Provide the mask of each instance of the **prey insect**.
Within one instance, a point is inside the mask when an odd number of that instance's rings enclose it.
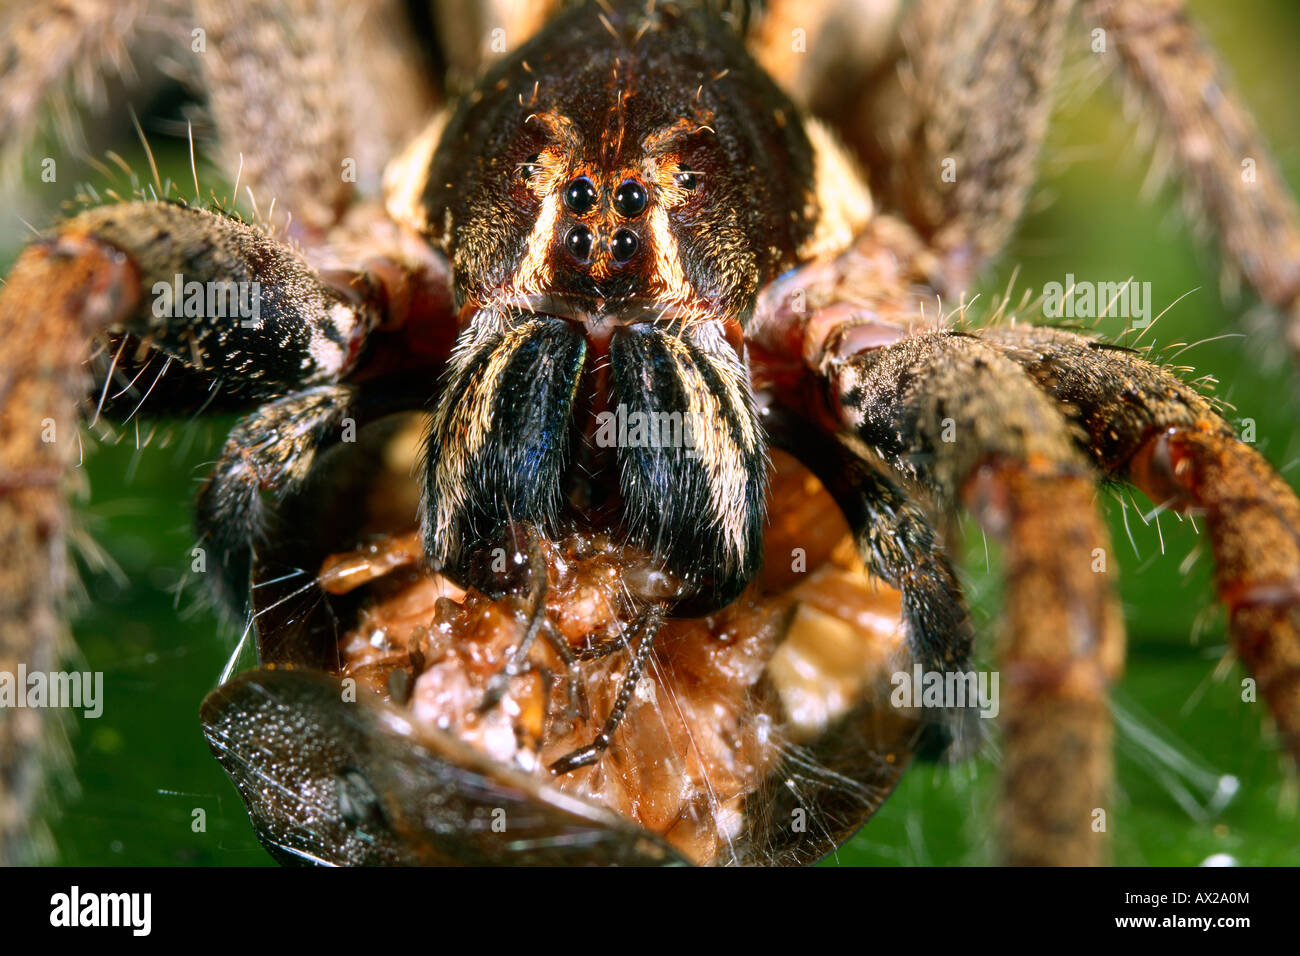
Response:
[[[963,507],[1003,546],[1007,583],[1003,647],[1003,858],[1014,863],[1098,863],[1108,855],[1094,812],[1111,804],[1108,687],[1123,667],[1123,629],[1111,573],[1094,567],[1109,542],[1093,498],[1099,480],[1129,481],[1159,503],[1205,515],[1236,651],[1257,678],[1289,750],[1300,748],[1299,502],[1263,459],[1235,436],[1211,400],[1144,355],[1073,331],[1012,322],[934,327],[935,302],[959,301],[1004,246],[1027,199],[1073,4],[1062,0],[922,1],[895,16],[899,44],[882,44],[864,12],[842,24],[848,52],[809,79],[776,43],[790,7],[637,1],[496,7],[515,46],[494,62],[461,64],[475,81],[420,128],[370,89],[371,112],[356,110],[354,89],[318,62],[354,44],[376,43],[401,77],[419,74],[386,30],[343,31],[328,4],[289,0],[279,49],[241,27],[241,3],[198,2],[210,46],[202,68],[216,128],[246,181],[295,215],[280,231],[189,204],[148,200],[100,206],[67,219],[23,252],[0,296],[7,355],[0,529],[35,560],[0,587],[4,657],[49,663],[63,581],[64,478],[76,460],[71,442],[42,442],[32,420],[69,424],[104,383],[163,366],[141,407],[158,415],[225,407],[242,412],[198,498],[198,533],[223,603],[250,619],[262,667],[227,681],[202,706],[208,743],[243,795],[259,837],[279,859],[330,863],[549,862],[811,863],[836,847],[877,809],[912,756],[978,744],[974,702],[928,710],[890,706],[890,676],[902,671],[969,673],[975,631],[942,533],[944,517]],[[1254,144],[1232,101],[1180,101],[1159,51],[1213,67],[1177,3],[1153,26],[1133,3],[1087,2],[1083,13],[1111,32],[1126,69],[1178,130],[1208,124],[1222,135],[1181,157],[1246,278],[1270,304],[1293,311],[1296,214],[1267,167],[1264,189],[1228,203],[1230,159]],[[21,855],[37,730],[0,714],[4,855]],[[156,308],[150,291],[175,279],[257,287],[255,322]],[[394,148],[377,203],[334,174],[366,132]],[[824,109],[837,62],[863,83]],[[90,341],[109,341],[107,368],[87,368]],[[258,140],[274,135],[292,159],[274,163]],[[286,101],[266,101],[276,71],[288,76]]]

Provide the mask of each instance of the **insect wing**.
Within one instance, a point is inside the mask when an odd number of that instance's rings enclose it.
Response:
[[[543,786],[523,772],[494,763],[459,740],[435,730],[415,728],[399,711],[363,689],[349,703],[341,680],[316,671],[270,668],[243,673],[211,693],[202,704],[201,717],[208,744],[239,790],[260,840],[280,862],[325,865],[666,865],[686,862],[670,846],[611,812]]]

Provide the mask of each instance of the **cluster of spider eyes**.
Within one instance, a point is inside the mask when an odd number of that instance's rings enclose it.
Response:
[[[630,220],[640,216],[649,205],[649,195],[645,186],[636,180],[630,178],[623,181],[613,193],[613,207],[622,218]],[[595,185],[588,176],[578,176],[569,181],[563,189],[563,203],[575,215],[581,217],[593,210],[599,201],[599,194]],[[576,224],[565,235],[565,246],[576,260],[583,261],[589,259],[594,241],[593,233],[586,225]],[[615,261],[621,263],[629,261],[639,249],[639,240],[635,232],[623,227],[614,233],[610,241],[610,253]],[[677,183],[682,189],[692,191],[699,185],[695,172],[683,165],[674,175]],[[523,166],[523,175],[528,178],[535,170],[536,157],[531,157]]]
[[[614,208],[623,219],[634,219],[644,211],[649,201],[648,193],[642,184],[632,179],[626,179],[616,190],[613,197]],[[583,216],[595,208],[599,198],[596,187],[587,176],[579,176],[567,183],[563,191],[563,199],[566,206],[574,215]],[[623,227],[615,232],[610,241],[610,253],[616,262],[628,262],[637,252],[639,241],[635,233]],[[577,260],[585,260],[589,257],[593,242],[593,234],[587,226],[578,223],[570,229],[565,238],[566,247]]]

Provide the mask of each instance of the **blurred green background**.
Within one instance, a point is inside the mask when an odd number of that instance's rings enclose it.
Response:
[[[86,440],[86,464],[92,491],[84,512],[85,530],[110,558],[108,570],[88,561],[82,572],[87,598],[75,626],[78,656],[69,666],[104,671],[107,702],[102,718],[70,728],[76,768],[60,774],[63,809],[49,820],[59,862],[71,864],[269,864],[252,834],[241,802],[201,739],[196,707],[218,679],[238,636],[220,628],[191,580],[181,587],[191,560],[190,503],[229,421],[216,419],[183,428],[126,427],[117,444]],[[1244,864],[1300,864],[1297,783],[1286,774],[1260,705],[1241,703],[1239,666],[1220,664],[1226,651],[1223,617],[1213,606],[1208,555],[1182,566],[1190,553],[1203,550],[1193,529],[1170,514],[1148,528],[1130,506],[1131,547],[1117,504],[1109,502],[1129,634],[1128,670],[1116,693],[1118,789],[1109,823],[1119,864],[1193,865],[1222,853]],[[1069,273],[1089,281],[1151,281],[1156,312],[1190,292],[1145,338],[1163,345],[1219,338],[1188,350],[1180,360],[1218,377],[1218,393],[1256,423],[1257,446],[1295,485],[1300,484],[1297,375],[1274,336],[1246,331],[1250,299],[1223,304],[1217,260],[1207,245],[1194,239],[1167,191],[1139,198],[1149,159],[1113,94],[1079,55],[1067,69],[1038,194],[1016,242],[986,290],[1001,292],[1017,267],[1016,288],[1038,291]],[[982,757],[960,767],[914,766],[874,820],[829,863],[897,865],[993,862],[997,742]],[[1192,3],[1268,139],[1288,182],[1300,185],[1300,122],[1294,97],[1300,86],[1300,11],[1292,0]],[[101,173],[69,156],[60,160],[58,183],[41,183],[36,149],[0,227],[0,269],[6,270],[26,234],[19,215],[41,228],[79,182],[105,183]],[[164,99],[142,115],[164,173],[191,191],[187,152],[176,132],[176,103]],[[966,564],[975,608],[988,633],[996,588],[976,532]],[[115,136],[112,145],[139,171],[148,167],[137,145]],[[200,157],[200,181],[221,195],[230,188]],[[1085,52],[1088,33],[1076,24],[1072,43]],[[196,832],[195,810],[204,811],[205,828]],[[1113,320],[1100,328],[1118,333],[1123,321]]]

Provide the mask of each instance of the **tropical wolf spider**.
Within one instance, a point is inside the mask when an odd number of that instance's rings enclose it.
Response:
[[[68,218],[22,253],[0,295],[4,359],[0,528],[14,561],[0,578],[0,670],[51,671],[64,589],[65,488],[79,415],[244,410],[199,498],[198,532],[223,603],[255,622],[264,669],[235,677],[203,705],[208,740],[246,799],[259,835],[279,858],[346,862],[811,861],[833,848],[878,806],[913,753],[969,744],[973,706],[889,707],[891,674],[966,672],[975,633],[940,531],[959,506],[1002,543],[1006,585],[1002,640],[1003,858],[1012,863],[1096,863],[1107,858],[1096,815],[1109,807],[1111,736],[1106,691],[1123,666],[1123,628],[1094,492],[1099,481],[1129,481],[1158,503],[1204,515],[1235,651],[1256,678],[1289,751],[1300,757],[1300,502],[1203,393],[1140,353],[1075,331],[1003,321],[938,322],[1004,248],[1027,202],[1074,4],[1065,0],[922,0],[912,5],[603,1],[580,4],[450,4],[436,17],[441,87],[399,25],[405,9],[375,0],[354,17],[310,0],[264,5],[195,0],[196,68],[233,181],[276,203],[254,224],[217,209],[154,199],[101,205]],[[1292,200],[1179,3],[1082,2],[1131,85],[1153,108],[1228,257],[1299,342],[1300,236]],[[78,49],[110,50],[147,4],[125,4],[104,18],[66,2],[71,40],[50,56],[47,14],[34,6],[10,14],[0,111],[17,130]],[[40,712],[0,710],[0,854],[19,859],[37,783]],[[418,462],[418,502],[402,469]]]

